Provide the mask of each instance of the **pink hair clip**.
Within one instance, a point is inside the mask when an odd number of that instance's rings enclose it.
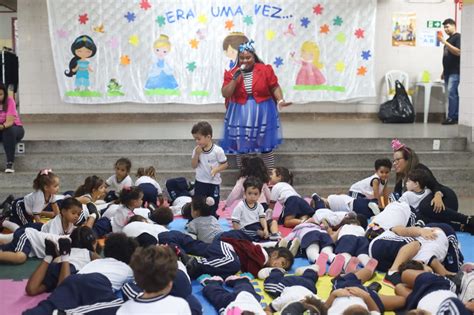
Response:
[[[397,151],[406,147],[406,145],[402,143],[397,139],[396,138],[392,140],[391,145],[394,152]]]
[[[43,169],[40,171],[40,175],[50,175],[48,174],[53,172],[52,171],[51,169]]]

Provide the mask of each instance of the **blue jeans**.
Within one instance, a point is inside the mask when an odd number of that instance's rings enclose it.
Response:
[[[448,118],[458,121],[459,100],[458,87],[460,78],[460,74],[451,74],[444,78],[445,80],[445,86],[448,96]]]

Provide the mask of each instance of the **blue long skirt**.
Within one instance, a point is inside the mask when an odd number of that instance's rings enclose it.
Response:
[[[276,105],[273,99],[266,100],[258,104],[254,98],[249,96],[246,104],[230,103],[225,116],[224,123],[224,133],[220,145],[226,153],[251,153],[256,152],[258,153],[271,151],[282,143],[282,134],[280,120]]]

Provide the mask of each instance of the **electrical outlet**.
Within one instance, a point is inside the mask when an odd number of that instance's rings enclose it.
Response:
[[[438,139],[434,139],[433,142],[433,150],[435,151],[439,151],[440,149],[440,140]]]
[[[17,153],[20,154],[24,154],[25,152],[25,144],[23,143],[18,143],[17,146]]]

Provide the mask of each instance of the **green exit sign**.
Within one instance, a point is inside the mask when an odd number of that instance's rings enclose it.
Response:
[[[427,28],[441,28],[442,23],[440,22],[442,21],[436,20],[428,20],[427,23]]]

